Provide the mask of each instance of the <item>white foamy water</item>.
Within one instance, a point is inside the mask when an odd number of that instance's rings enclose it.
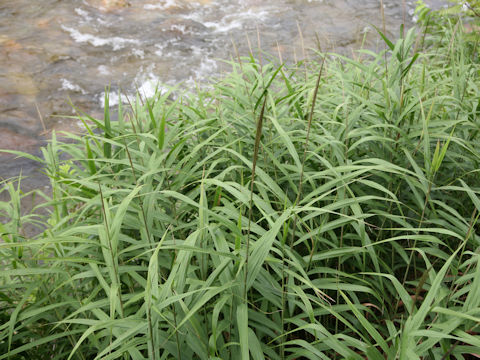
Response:
[[[62,29],[69,33],[72,38],[78,43],[88,43],[94,47],[107,46],[111,46],[113,51],[119,50],[124,48],[128,45],[132,44],[136,45],[140,45],[142,41],[135,39],[130,39],[119,37],[104,38],[89,34],[82,33],[74,28],[68,27],[62,24]]]
[[[113,107],[118,105],[121,102],[126,105],[134,103],[138,93],[143,99],[147,98],[151,98],[157,95],[162,94],[170,89],[168,85],[162,82],[158,76],[154,72],[154,67],[150,67],[146,72],[142,72],[137,75],[134,81],[134,85],[135,91],[130,91],[126,93],[122,91],[121,95],[113,90],[109,92],[109,107]],[[99,104],[103,109],[105,106],[105,91],[98,95]]]
[[[61,90],[67,90],[77,92],[84,94],[86,94],[85,90],[83,89],[78,85],[74,84],[68,80],[64,78],[62,78],[61,81],[62,85],[60,89]]]
[[[163,10],[176,6],[177,4],[175,0],[166,0],[164,1],[160,1],[159,3],[153,4],[145,4],[144,7],[145,10]]]
[[[75,8],[75,13],[82,17],[86,22],[90,22],[92,19],[92,18],[86,10],[79,8]]]
[[[111,73],[111,72],[108,67],[104,65],[100,65],[100,67],[99,65],[97,69],[99,73],[99,74],[104,75],[110,75]]]

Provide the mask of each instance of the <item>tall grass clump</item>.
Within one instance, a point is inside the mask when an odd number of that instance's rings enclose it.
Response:
[[[480,211],[480,73],[477,45],[466,39],[462,26],[448,18],[422,30],[411,30],[394,43],[382,33],[388,54],[361,50],[355,59],[321,53],[303,66],[276,65],[273,60],[262,66],[252,57],[230,62],[233,70],[210,89],[176,97],[167,91],[110,112],[107,94],[104,120],[82,115],[86,130],[84,135],[67,134],[68,139],[52,138],[41,160],[54,190],[43,206],[50,212],[38,237],[25,238],[20,231],[22,217],[18,210],[19,190],[7,184],[13,200],[0,206],[5,223],[1,228],[0,259],[0,359],[442,359],[466,359],[480,353],[480,234],[478,222]]]

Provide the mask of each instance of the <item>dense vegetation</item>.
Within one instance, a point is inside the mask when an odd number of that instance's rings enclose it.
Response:
[[[253,57],[231,61],[233,71],[208,89],[174,97],[173,91],[137,101],[111,114],[107,105],[103,121],[81,115],[87,130],[85,135],[68,134],[68,139],[53,137],[40,160],[54,188],[50,197],[38,191],[50,216],[20,215],[20,202],[26,195],[10,181],[0,190],[10,192],[11,202],[0,203],[0,212],[6,220],[0,227],[0,359],[466,359],[480,353],[480,179],[480,70],[477,44],[457,17],[432,15],[420,7],[418,11],[425,28],[405,32],[395,44],[383,36],[386,52],[357,51],[355,59],[317,52],[315,60],[293,66],[277,66],[273,60],[261,66]],[[35,238],[22,237],[22,225],[36,223],[41,231]]]

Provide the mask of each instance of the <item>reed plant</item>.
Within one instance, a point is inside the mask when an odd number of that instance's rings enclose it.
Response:
[[[0,260],[0,359],[453,359],[466,359],[480,353],[480,234],[478,222],[480,214],[480,104],[478,52],[475,45],[466,41],[462,28],[447,20],[435,34],[423,36],[426,30],[410,30],[393,42],[382,33],[386,52],[359,51],[356,59],[318,52],[305,64],[283,65],[263,54],[263,66],[252,57],[229,61],[233,71],[217,81],[208,89],[185,95],[173,89],[148,99],[131,99],[130,105],[111,109],[106,95],[104,120],[80,114],[86,133],[53,136],[40,159],[54,189],[42,206],[51,214],[46,218],[20,216],[21,190],[7,183],[13,200],[0,206],[5,222],[1,225]],[[22,237],[21,223],[35,221],[45,228],[34,238]]]

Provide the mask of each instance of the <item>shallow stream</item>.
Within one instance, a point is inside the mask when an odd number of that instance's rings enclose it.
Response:
[[[241,54],[248,55],[250,42],[252,49],[260,48],[289,62],[302,58],[302,38],[306,47],[314,47],[317,33],[322,48],[347,53],[359,46],[365,37],[367,46],[375,48],[379,39],[369,24],[381,25],[380,0],[90,0],[0,0],[0,148],[36,152],[52,130],[76,130],[77,122],[63,115],[73,115],[68,99],[84,112],[101,117],[105,87],[109,85],[115,94],[120,88],[127,94],[133,94],[137,88],[146,96],[152,95],[155,88],[182,82],[185,88],[207,80],[226,68],[219,60],[232,57],[234,42]],[[27,189],[47,185],[31,161],[15,159],[10,155],[0,154],[0,180],[22,173],[30,177],[24,181]],[[414,1],[384,0],[384,9],[388,36],[395,37],[402,22],[413,25]],[[439,7],[446,1],[430,0],[429,5]],[[119,100],[113,93],[111,99],[113,104]]]

